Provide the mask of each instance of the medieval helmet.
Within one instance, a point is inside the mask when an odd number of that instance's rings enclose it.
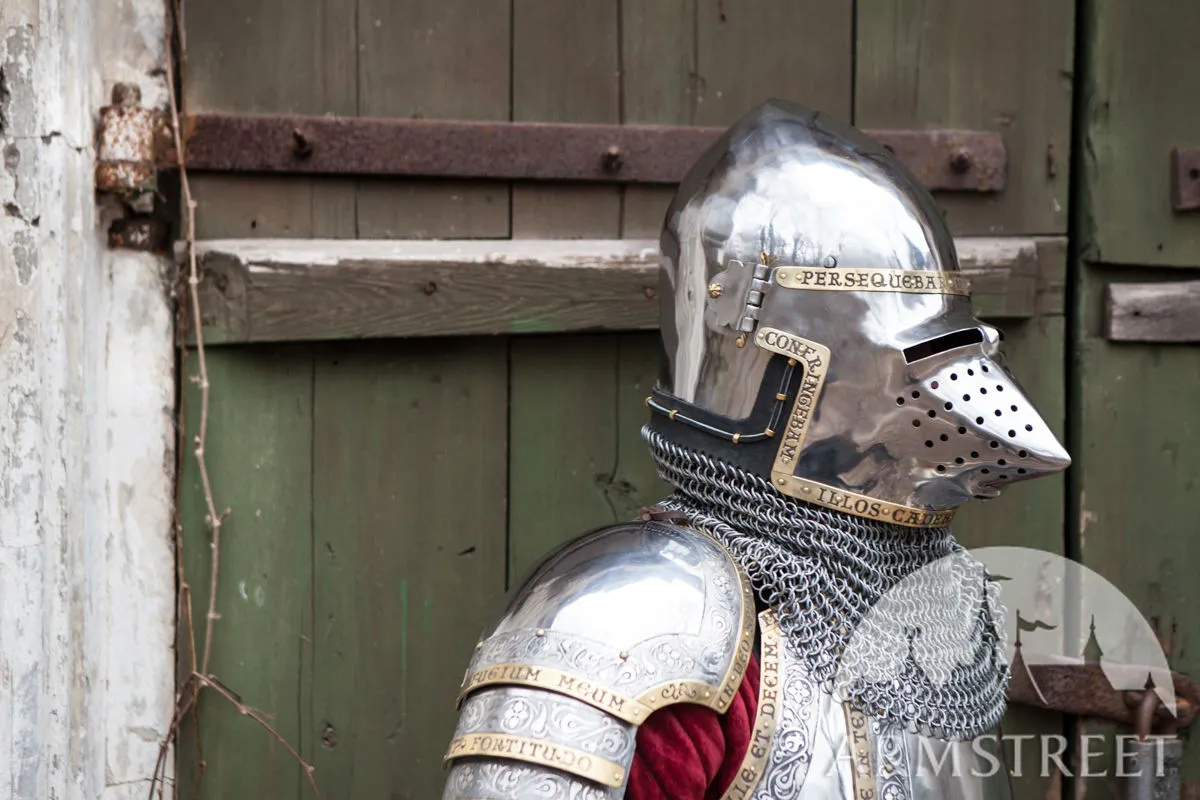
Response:
[[[697,162],[682,183],[668,211],[663,233],[660,284],[663,373],[647,404],[655,411],[649,427],[661,436],[766,478],[783,495],[859,516],[917,527],[944,526],[963,501],[996,496],[1008,484],[1065,470],[1071,460],[1005,365],[999,330],[976,319],[951,236],[929,193],[884,147],[849,126],[792,103],[772,99],[734,124]]]

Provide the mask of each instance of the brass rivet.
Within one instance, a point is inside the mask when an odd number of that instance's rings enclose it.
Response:
[[[777,480],[778,485],[782,486],[786,486],[786,481],[782,478]]]
[[[779,280],[783,281],[787,279],[789,274],[787,271],[780,271],[779,274]]]
[[[541,638],[539,637],[544,637],[546,635],[546,631],[540,628],[535,631],[535,636]]]
[[[737,347],[741,348],[745,346],[747,339],[746,334],[742,332],[737,338],[736,343],[735,341]]]
[[[723,289],[721,285],[716,283],[710,283],[708,287],[708,292],[711,298],[715,298],[720,297],[722,293]]]
[[[804,486],[800,488],[802,488],[802,492],[806,494],[810,493],[811,492],[811,488],[807,486]]]
[[[788,365],[795,367],[797,363],[796,359],[792,358],[788,358]]]
[[[707,699],[711,697],[711,692],[705,690],[704,694],[704,698]]]
[[[619,654],[619,658],[622,660],[627,660],[629,657],[629,653],[626,651],[621,651]]]
[[[475,649],[478,650],[482,649],[483,645],[483,644],[482,640],[476,644]]]

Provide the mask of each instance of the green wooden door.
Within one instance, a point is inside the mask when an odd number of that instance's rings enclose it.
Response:
[[[1082,70],[1083,107],[1078,138],[1084,150],[1077,212],[1078,254],[1073,269],[1074,341],[1072,366],[1071,443],[1076,462],[1071,481],[1071,538],[1076,556],[1125,591],[1154,627],[1173,669],[1196,676],[1200,663],[1193,637],[1200,636],[1200,622],[1194,613],[1195,568],[1200,559],[1197,514],[1200,494],[1200,327],[1192,327],[1191,340],[1167,344],[1116,340],[1109,332],[1108,293],[1140,283],[1168,297],[1179,295],[1178,283],[1200,281],[1200,214],[1173,211],[1170,196],[1171,148],[1200,145],[1200,110],[1187,100],[1200,85],[1195,68],[1195,43],[1200,32],[1200,6],[1157,0],[1132,5],[1112,0],[1092,0],[1084,4]],[[1186,751],[1185,798],[1200,791],[1200,755],[1193,744]],[[1161,332],[1168,321],[1149,321],[1147,333]],[[1200,306],[1187,315],[1200,320]]]
[[[208,449],[217,505],[233,509],[225,525],[213,672],[246,702],[273,715],[275,726],[313,764],[325,797],[428,798],[441,792],[440,758],[454,723],[454,692],[477,632],[501,607],[504,593],[551,547],[594,526],[625,519],[664,494],[638,433],[659,358],[653,331],[220,346],[209,350],[213,392]],[[1064,426],[1064,329],[1072,7],[1064,0],[999,5],[972,0],[760,0],[743,4],[685,0],[403,0],[308,0],[293,4],[251,0],[213,0],[188,8],[188,110],[516,120],[724,125],[768,96],[785,96],[871,128],[969,128],[1001,131],[1008,147],[1008,188],[998,195],[939,195],[956,235],[1006,238],[972,243],[972,250],[1019,251],[1018,303],[994,298],[992,320],[1006,329],[1014,367],[1053,427]],[[671,188],[201,175],[196,177],[201,238],[656,238]],[[202,752],[189,725],[178,748],[181,786],[189,785],[204,760],[203,797],[304,796],[305,780],[280,746],[211,697],[200,709]],[[963,512],[959,532],[968,544],[1016,543],[1063,550],[1063,484],[1048,480],[1014,487],[1002,500]],[[209,556],[195,464],[185,458],[181,487],[185,564],[195,609],[205,609]],[[1057,718],[1016,712],[1008,723],[1013,732],[1061,730]],[[195,387],[188,383],[184,422],[190,432],[197,425]],[[1058,790],[1035,777],[1023,785],[1023,797]]]

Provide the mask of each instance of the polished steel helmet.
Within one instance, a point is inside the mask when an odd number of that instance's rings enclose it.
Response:
[[[732,126],[689,172],[670,207],[661,240],[663,259],[660,287],[665,368],[652,397],[652,429],[667,438],[769,479],[776,490],[788,496],[856,515],[918,527],[944,526],[963,501],[994,496],[1010,483],[1065,470],[1070,459],[1004,363],[999,330],[976,319],[948,229],[927,190],[879,143],[822,114],[778,100],[766,103]]]

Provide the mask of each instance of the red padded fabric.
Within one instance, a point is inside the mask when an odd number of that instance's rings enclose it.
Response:
[[[740,767],[752,736],[758,698],[759,668],[757,659],[752,657],[739,690],[727,712],[721,716],[711,709],[689,704],[671,705],[656,712],[639,728],[634,759],[630,771],[626,800],[717,800],[729,785]]]

